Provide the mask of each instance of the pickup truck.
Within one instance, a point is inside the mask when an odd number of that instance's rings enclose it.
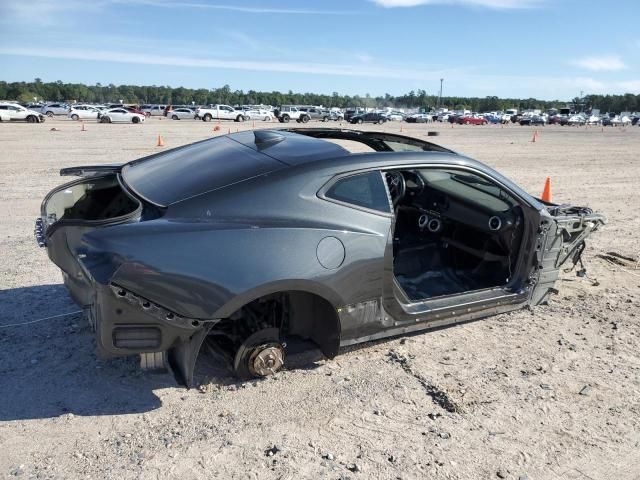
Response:
[[[213,120],[211,119],[226,120],[232,120],[236,122],[243,122],[245,119],[244,112],[233,108],[227,105],[213,105],[209,108],[205,108],[203,107],[196,109],[196,118],[199,118],[206,122]]]
[[[277,111],[276,115],[278,119],[281,123],[288,123],[291,119],[295,120],[299,123],[307,123],[310,119],[310,115],[304,111],[299,110],[296,106],[283,106]]]

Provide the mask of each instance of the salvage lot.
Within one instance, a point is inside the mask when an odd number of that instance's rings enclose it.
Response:
[[[638,478],[640,474],[640,301],[639,234],[640,128],[542,127],[536,143],[531,141],[535,127],[463,126],[402,123],[403,134],[425,138],[428,130],[441,132],[434,141],[492,165],[534,194],[540,194],[546,176],[551,176],[555,201],[588,206],[608,217],[609,224],[589,239],[585,258],[589,279],[565,273],[553,304],[451,328],[352,348],[330,362],[295,362],[302,367],[261,382],[238,383],[206,356],[197,368],[202,387],[188,391],[176,386],[171,375],[140,373],[134,358],[102,362],[94,357],[92,333],[78,314],[25,326],[0,329],[0,392],[0,476],[19,474],[27,477],[152,478],[171,476],[186,478],[494,478],[565,479]],[[124,162],[156,151],[157,134],[163,135],[165,149],[235,130],[251,128],[251,123],[212,123],[151,118],[142,125],[108,125],[87,123],[85,133],[75,121],[57,119],[40,124],[0,124],[0,225],[0,327],[77,310],[61,284],[60,274],[33,241],[33,222],[44,194],[65,180],[57,175],[62,166]],[[399,132],[402,124],[393,122],[364,128]],[[308,127],[338,127],[333,123],[307,123]],[[442,401],[437,392],[445,392],[451,404]],[[256,127],[281,126],[256,121]]]

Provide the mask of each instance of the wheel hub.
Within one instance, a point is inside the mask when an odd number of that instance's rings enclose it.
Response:
[[[252,374],[263,377],[275,374],[284,365],[284,351],[282,345],[274,343],[257,346],[252,353],[249,360],[249,368]]]

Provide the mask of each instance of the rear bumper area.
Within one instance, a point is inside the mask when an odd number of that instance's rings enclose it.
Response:
[[[211,323],[183,317],[132,292],[113,284],[103,285],[96,283],[93,290],[93,296],[89,309],[89,321],[95,329],[99,356],[106,358],[143,353],[166,351],[177,345],[188,341],[195,333]]]

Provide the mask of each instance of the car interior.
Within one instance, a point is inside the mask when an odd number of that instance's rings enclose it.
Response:
[[[517,200],[502,187],[476,174],[463,170],[428,168],[386,171],[385,175],[395,214],[395,225],[393,236],[394,274],[397,281],[410,301],[414,301],[507,285],[515,268],[523,232],[523,211]]]

